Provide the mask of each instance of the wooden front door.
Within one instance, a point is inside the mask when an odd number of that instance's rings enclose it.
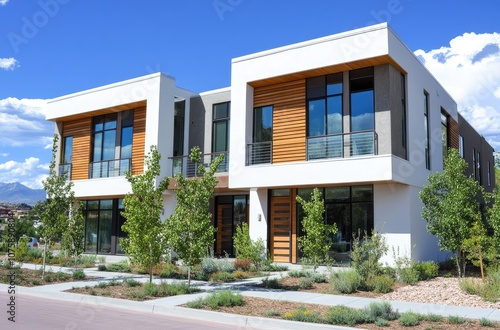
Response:
[[[275,262],[292,262],[292,229],[291,212],[292,208],[290,196],[273,197],[271,199],[271,224],[270,241],[271,256]]]
[[[227,254],[229,255],[233,255],[233,245],[232,241],[233,231],[233,206],[230,204],[223,204],[217,206],[217,233],[216,254],[221,255]]]

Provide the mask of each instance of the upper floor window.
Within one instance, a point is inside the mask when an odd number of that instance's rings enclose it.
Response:
[[[472,153],[472,170],[474,179],[477,179],[477,163],[476,154],[476,150],[473,146]]]
[[[64,176],[68,179],[71,179],[71,168],[73,148],[73,136],[67,136],[63,138],[62,143],[62,148],[61,163],[59,166],[59,174],[60,176]]]
[[[444,159],[446,158],[448,150],[449,145],[448,132],[448,115],[442,109],[441,116],[441,127],[442,143],[442,147],[443,165],[444,163]]]
[[[134,114],[133,110],[128,110],[119,113],[115,113],[94,117],[93,121],[92,154],[92,162],[90,172],[90,177],[95,178],[117,176],[124,175],[126,171],[130,170],[132,153],[132,147]]]
[[[459,154],[461,158],[464,158],[464,139],[462,135],[459,135]]]
[[[375,123],[374,118],[374,72],[373,67],[372,67],[350,71],[350,93],[351,125],[351,132],[355,132],[369,130],[374,130]]]
[[[429,112],[429,95],[425,90],[424,92],[424,141],[425,151],[424,149],[425,157],[426,169],[430,170],[430,147],[429,128],[429,119],[430,121]]]
[[[307,79],[306,85],[307,89],[307,159],[315,159],[337,157],[342,157],[343,109],[343,73],[336,73],[328,75],[316,77]]]
[[[264,164],[272,162],[272,151],[273,129],[273,105],[258,107],[254,108],[253,119],[253,135],[252,139],[253,143],[248,146],[248,164]]]
[[[212,135],[213,133],[212,142],[212,153],[225,152],[228,150],[229,136],[229,130],[230,108],[230,102],[226,102],[213,105],[213,120]]]
[[[185,107],[185,100],[175,101],[174,110],[174,135],[173,156],[184,156],[184,129]]]
[[[406,103],[406,79],[405,75],[401,73],[401,121],[402,147],[405,148],[407,147],[407,124]]]
[[[479,151],[477,154],[477,176],[479,184],[482,184],[482,180],[481,165],[481,155]]]
[[[487,182],[488,186],[491,186],[491,165],[489,160],[488,159],[487,166]]]

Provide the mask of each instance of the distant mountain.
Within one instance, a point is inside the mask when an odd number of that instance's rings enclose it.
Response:
[[[36,204],[36,202],[45,200],[46,194],[43,189],[32,189],[21,184],[21,183],[16,182],[14,183],[0,183],[0,202],[5,202],[18,204],[23,203],[30,205]]]

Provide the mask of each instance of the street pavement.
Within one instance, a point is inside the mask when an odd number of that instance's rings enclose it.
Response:
[[[192,280],[192,284],[202,289],[201,293],[161,298],[142,302],[62,292],[75,287],[92,286],[108,280],[130,277],[142,282],[148,281],[150,277],[133,274],[104,272],[89,268],[84,271],[89,276],[96,276],[95,280],[78,281],[33,287],[23,287],[17,286],[15,295],[9,294],[9,285],[0,284],[0,306],[4,307],[5,312],[0,313],[0,329],[31,329],[31,324],[36,326],[32,329],[94,329],[106,325],[123,330],[130,329],[173,329],[177,326],[181,329],[198,329],[202,328],[215,329],[304,329],[305,323],[191,309],[178,306],[207,295],[210,291],[226,288],[237,290],[244,296],[317,304],[331,306],[340,305],[359,308],[367,307],[375,299],[306,292],[264,289],[251,285],[261,282],[263,278],[248,279],[229,283],[211,283]],[[391,301],[392,307],[400,312],[412,311],[425,314],[430,313],[446,316],[458,316],[474,319],[486,318],[492,321],[500,321],[500,311],[496,309],[429,304],[398,301]],[[9,319],[9,305],[12,295],[17,299],[15,325]],[[353,329],[348,327],[313,324],[307,324],[307,329]],[[51,266],[52,271],[63,271],[70,272],[71,268],[57,267]],[[40,265],[22,264],[23,268],[39,269]],[[271,274],[270,278],[283,276],[286,272]],[[300,266],[286,264],[292,269]],[[178,281],[154,279],[158,283],[162,281]],[[173,321],[180,321],[179,325]]]

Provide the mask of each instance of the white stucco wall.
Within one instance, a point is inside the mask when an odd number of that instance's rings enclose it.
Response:
[[[250,189],[249,196],[250,199],[249,204],[249,226],[250,238],[254,240],[262,239],[267,247],[267,238],[268,224],[269,222],[267,209],[268,209],[268,189]]]

